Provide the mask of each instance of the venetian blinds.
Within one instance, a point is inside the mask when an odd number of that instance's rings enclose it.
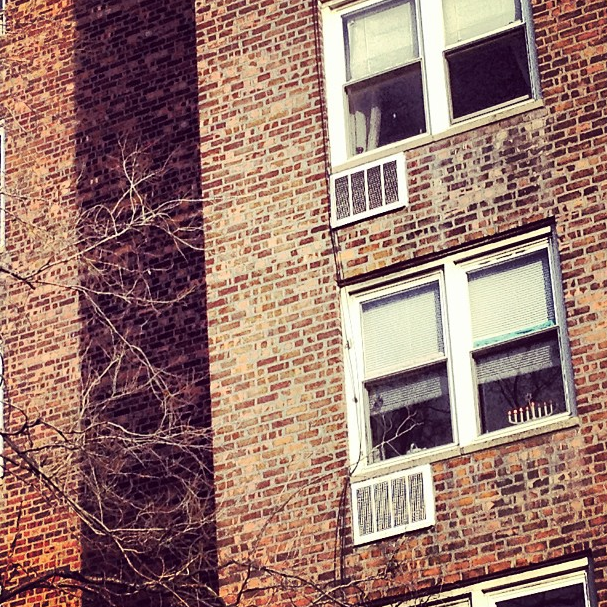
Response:
[[[378,8],[355,13],[345,19],[345,29],[347,45],[348,80],[360,79],[398,66],[417,58],[419,54],[416,29],[415,7],[413,0],[402,2],[395,2],[388,5],[383,4]]]
[[[469,291],[474,345],[478,346],[490,342],[512,338],[555,324],[555,319],[548,254],[547,250],[542,250],[515,259],[470,272],[469,277]]]
[[[435,359],[444,352],[439,289],[439,282],[432,282],[362,303],[362,322],[365,375],[371,377],[392,370],[401,370],[420,362]]]

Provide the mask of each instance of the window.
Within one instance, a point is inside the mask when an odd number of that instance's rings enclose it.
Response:
[[[594,595],[588,560],[583,558],[573,561],[565,562],[524,572],[515,573],[495,579],[481,582],[449,592],[442,593],[435,601],[429,598],[426,604],[444,607],[590,607],[596,603],[590,598]]]
[[[590,607],[589,581],[586,571],[582,570],[565,575],[536,580],[523,584],[514,585],[495,591],[487,590],[487,607]],[[476,607],[473,600],[472,607]]]
[[[454,122],[537,96],[537,81],[527,0],[378,0],[349,3],[344,9],[325,8],[324,28],[331,143],[334,163],[342,162],[348,157],[429,132],[441,132]]]
[[[351,415],[353,461],[370,464],[456,444],[469,444],[494,434],[505,434],[543,425],[571,412],[570,375],[555,250],[547,233],[536,239],[502,245],[498,250],[486,249],[449,256],[433,266],[415,269],[415,274],[401,276],[388,283],[345,289],[346,313],[351,328],[348,341],[352,372],[349,401],[356,403]]]

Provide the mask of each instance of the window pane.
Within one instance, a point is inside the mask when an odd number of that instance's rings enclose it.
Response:
[[[578,584],[560,588],[515,598],[496,602],[496,607],[586,607],[584,588],[583,584]]]
[[[370,417],[371,438],[374,456],[378,459],[387,459],[419,450],[443,445],[452,442],[452,430],[446,362],[431,368],[419,370],[386,380],[367,383],[366,387]]]
[[[546,249],[537,252],[478,270],[469,273],[469,287],[474,345],[478,347],[484,344],[520,336],[535,330],[555,325],[555,319],[548,254]]]
[[[421,63],[415,64],[402,68],[388,76],[370,80],[347,87],[347,93],[349,106],[352,153],[360,153],[426,132]]]
[[[346,61],[349,81],[359,79],[396,67],[419,57],[416,27],[415,8],[413,0],[385,3],[375,8],[354,13],[344,19],[344,25],[346,44]]]
[[[488,33],[522,19],[520,0],[443,0],[443,10],[444,14],[446,45],[452,44]]]
[[[462,49],[449,52],[446,56],[448,67],[453,119],[456,119],[522,98],[530,97],[532,93],[524,29],[522,27],[514,31]]]
[[[558,338],[555,330],[546,335],[493,348],[489,353],[475,354],[475,358],[482,429],[483,433],[517,425],[566,411]]]
[[[368,377],[392,370],[404,369],[408,366],[437,358],[444,352],[439,291],[438,282],[433,282],[362,303],[362,321],[365,374]]]

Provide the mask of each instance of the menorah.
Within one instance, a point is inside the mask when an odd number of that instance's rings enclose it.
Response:
[[[554,413],[554,404],[552,400],[539,402],[533,401],[531,394],[528,394],[526,398],[527,402],[524,406],[512,408],[508,410],[508,422],[513,425],[524,423],[549,416]]]

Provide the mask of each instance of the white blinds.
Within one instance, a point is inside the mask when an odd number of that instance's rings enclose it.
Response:
[[[359,12],[345,18],[345,26],[347,50],[348,80],[356,80],[398,66],[419,56],[416,28],[415,8],[413,0],[385,4],[378,8]]]
[[[405,369],[416,362],[434,359],[444,352],[439,290],[437,281],[362,303],[362,324],[365,374],[368,378],[379,374],[383,370]]]
[[[446,363],[437,369],[432,369],[423,373],[409,374],[390,381],[380,381],[368,386],[370,415],[382,414],[420,403],[426,403],[433,400],[448,397],[448,383]]]
[[[521,20],[521,11],[520,0],[443,0],[443,6],[445,29],[445,36],[447,45],[454,44],[461,41],[485,34],[514,22]]]
[[[507,351],[502,353],[481,357],[476,362],[477,380],[480,384],[512,379],[536,372],[557,369],[560,377],[560,358],[558,340],[554,338]]]
[[[469,273],[469,286],[473,339],[476,346],[493,338],[511,338],[534,329],[555,324],[555,319],[550,277],[550,269],[547,251],[543,250],[512,260]]]

